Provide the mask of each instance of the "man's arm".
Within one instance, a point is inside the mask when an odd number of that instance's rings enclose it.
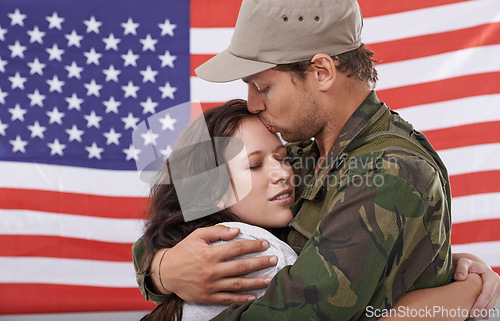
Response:
[[[467,279],[459,282],[455,282],[439,287],[423,289],[409,292],[400,299],[392,309],[392,314],[388,314],[388,317],[381,318],[380,321],[409,321],[413,320],[426,321],[426,320],[433,321],[441,320],[448,321],[462,321],[469,315],[473,316],[470,312],[473,304],[479,295],[483,282],[478,274],[471,273]],[[454,314],[448,313],[445,311],[454,311]]]
[[[484,308],[488,309],[494,307],[500,295],[500,278],[485,262],[470,254],[459,253],[461,254],[453,254],[453,260],[455,267],[455,280],[462,280],[467,277],[469,272],[473,270],[482,275],[484,284],[482,294],[486,299],[486,303],[477,303],[475,309],[480,309]],[[157,274],[157,266],[162,253],[161,249],[152,264],[153,268],[152,274],[153,279],[151,284],[145,284],[143,276],[138,278],[138,283],[142,291],[146,298],[159,304],[168,299],[168,295],[157,294],[161,292],[166,294],[164,290],[161,291],[157,290],[161,288]],[[139,239],[134,246],[134,263],[136,263],[136,271],[138,268],[138,262],[136,262],[137,257],[142,258],[143,247]],[[260,279],[246,279],[249,283],[248,289],[257,288],[261,287],[261,283]],[[239,295],[230,294],[230,303],[247,302],[245,298],[238,300]],[[168,273],[168,271],[162,271],[164,275],[171,275],[174,273]],[[227,243],[231,246],[238,247],[238,245],[233,243]],[[201,295],[203,297],[209,296],[209,292]],[[222,231],[221,237],[227,232]],[[217,274],[223,273],[218,270]],[[200,233],[198,237],[203,237]],[[194,278],[189,282],[194,282]],[[230,274],[237,275],[235,272]],[[187,296],[193,296],[192,293]],[[165,269],[162,263],[163,270]],[[197,300],[201,300],[199,297]]]
[[[161,275],[163,286],[168,290],[175,293],[184,300],[193,303],[228,304],[238,302],[243,303],[256,298],[252,294],[230,293],[237,291],[244,291],[266,287],[272,278],[266,277],[253,278],[239,277],[229,278],[276,265],[278,259],[274,256],[264,256],[226,262],[225,259],[245,254],[266,250],[269,245],[264,241],[253,240],[230,242],[219,245],[208,245],[212,242],[220,240],[230,240],[238,235],[239,230],[220,225],[216,226],[198,229],[166,252],[161,263]],[[152,276],[151,284],[147,284],[149,276],[138,275],[137,280],[140,290],[147,300],[152,300],[158,304],[168,300],[167,292],[160,284],[158,276],[158,269],[162,250],[156,252],[149,274]],[[143,251],[142,245],[138,240],[133,249],[134,262],[137,270],[142,259]]]

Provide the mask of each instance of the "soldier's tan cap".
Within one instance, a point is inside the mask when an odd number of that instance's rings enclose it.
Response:
[[[307,60],[312,58],[315,54],[320,53],[335,55],[355,49],[361,46],[361,33],[363,22],[359,6],[357,0],[243,0],[230,45],[226,50],[220,53],[200,66],[195,71],[200,78],[214,82],[227,82],[246,77],[274,67],[279,64],[283,64]]]

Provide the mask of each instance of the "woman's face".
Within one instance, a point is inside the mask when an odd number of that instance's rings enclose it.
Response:
[[[252,117],[243,120],[233,136],[242,140],[246,150],[227,162],[232,176],[233,190],[246,192],[240,194],[247,195],[228,208],[231,212],[237,215],[243,222],[268,228],[273,227],[285,227],[292,218],[290,207],[294,200],[294,190],[293,173],[290,164],[286,161],[287,151],[277,136],[268,131],[257,117]]]

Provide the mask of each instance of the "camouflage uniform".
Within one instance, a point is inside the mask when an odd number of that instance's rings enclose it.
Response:
[[[290,225],[292,229],[288,237],[288,243],[300,252],[298,262],[281,270],[274,278],[263,297],[244,305],[233,305],[213,320],[369,320],[364,308],[369,306],[375,309],[389,309],[406,291],[443,285],[450,282],[452,274],[450,235],[451,226],[449,185],[447,172],[439,158],[424,136],[381,103],[373,91],[349,119],[316,175],[312,175],[320,152],[314,142],[292,144],[293,161],[300,196],[292,208],[295,215]]]
[[[319,154],[315,141],[289,144],[299,197],[292,207],[294,215],[287,241],[300,255],[296,263],[281,270],[274,278],[265,295],[255,301],[242,305],[234,304],[213,320],[342,320],[371,319],[364,313],[367,306],[377,309],[389,309],[406,291],[449,284],[452,273],[450,237],[451,224],[450,211],[450,192],[447,172],[436,153],[422,134],[416,131],[378,100],[373,91],[349,119],[318,172],[313,174]],[[140,288],[145,293],[144,282]]]
[[[141,270],[141,263],[143,260],[145,250],[141,237],[132,245],[133,262],[136,273],[136,281],[140,289],[142,295],[145,297],[146,301],[153,301],[158,305],[168,300],[171,297],[168,295],[158,294],[152,290],[154,288],[151,283],[152,281],[150,277],[146,275],[138,272]]]

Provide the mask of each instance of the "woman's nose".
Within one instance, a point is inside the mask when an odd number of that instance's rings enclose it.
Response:
[[[288,181],[291,175],[289,165],[282,162],[276,160],[272,169],[270,173],[271,179],[273,183],[277,183],[281,181],[286,182]]]

